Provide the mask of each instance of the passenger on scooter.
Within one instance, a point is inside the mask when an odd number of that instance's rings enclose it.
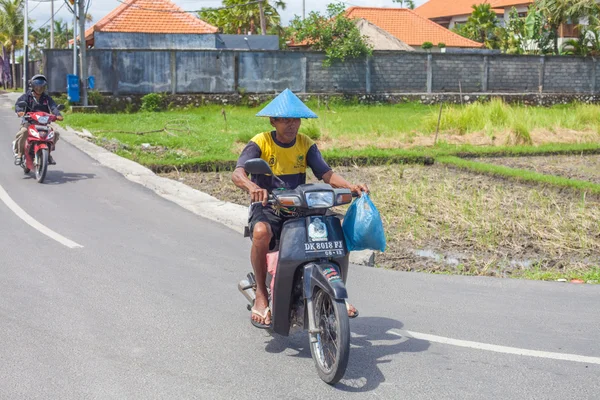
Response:
[[[47,87],[47,78],[43,75],[39,74],[34,76],[29,82],[29,90],[18,99],[16,104],[20,102],[27,102],[27,107],[25,108],[15,105],[15,111],[19,117],[23,117],[26,112],[35,112],[39,111],[53,114],[57,116],[57,120],[62,121],[63,118],[54,100],[45,92]],[[15,155],[15,164],[20,166],[24,150],[28,132],[27,123],[23,118],[21,128],[16,135],[15,141],[13,143],[13,151]],[[59,139],[59,132],[55,129],[54,146]],[[56,164],[51,155],[49,155],[49,164]]]
[[[251,261],[257,281],[256,299],[251,315],[252,320],[263,325],[270,325],[271,317],[265,281],[267,272],[266,253],[274,248],[282,230],[283,223],[294,214],[294,210],[267,205],[269,191],[281,187],[281,182],[276,182],[269,176],[253,176],[250,180],[244,168],[245,161],[255,158],[262,158],[268,163],[274,174],[278,176],[290,190],[306,182],[306,170],[309,166],[316,177],[335,188],[347,188],[360,196],[362,192],[369,192],[366,184],[351,184],[338,174],[334,172],[324,160],[316,144],[307,136],[298,132],[301,124],[301,118],[317,118],[316,114],[309,109],[303,102],[287,88],[256,116],[269,117],[274,130],[256,135],[246,146],[238,159],[232,179],[236,186],[247,191],[251,195],[251,202],[263,202],[252,207],[249,224],[252,241]],[[358,317],[358,310],[347,302],[348,314],[350,318]]]

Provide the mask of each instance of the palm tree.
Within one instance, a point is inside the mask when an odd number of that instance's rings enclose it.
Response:
[[[50,38],[51,34],[49,28],[41,27],[31,33],[31,41],[32,45],[31,52],[31,59],[41,59],[41,51],[50,47]]]
[[[232,8],[217,10],[212,10],[208,9],[199,13],[199,17],[203,20],[219,28],[220,32],[228,34],[257,34],[260,30],[260,10],[258,4],[254,4],[244,5],[249,1],[245,0],[223,0],[223,6]],[[272,1],[273,5],[266,1],[264,3],[265,24],[268,31],[277,30],[281,29],[281,23],[280,16],[277,9],[285,10],[287,4],[281,0]]]
[[[555,54],[559,54],[558,41],[558,32],[561,26],[569,20],[576,19],[582,16],[590,14],[592,10],[596,10],[599,8],[594,0],[536,0],[536,6],[542,13],[548,22],[548,25],[554,36],[554,48]]]
[[[69,28],[67,23],[59,19],[54,21],[55,43],[55,48],[68,48],[68,44],[73,35],[73,31]]]
[[[3,43],[11,54],[12,62],[12,88],[16,87],[16,64],[15,52],[18,47],[22,46],[22,40],[24,33],[24,29],[23,0],[0,0],[0,36],[2,39]]]
[[[393,0],[394,3],[399,3],[400,5],[400,7],[405,8],[405,4],[406,6],[406,8],[413,9],[415,8],[415,4],[414,0]]]

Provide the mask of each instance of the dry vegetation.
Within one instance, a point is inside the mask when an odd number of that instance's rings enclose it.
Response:
[[[431,167],[394,165],[383,167],[353,168],[339,168],[338,172],[351,181],[368,183],[372,189],[374,201],[383,215],[388,238],[388,250],[378,257],[378,264],[387,268],[436,272],[502,276],[532,276],[533,272],[550,271],[550,276],[581,277],[595,278],[600,266],[600,197],[583,194],[573,190],[552,188],[464,172],[439,165]],[[229,173],[182,174],[172,173],[166,175],[225,200],[247,205],[247,197],[231,184]]]

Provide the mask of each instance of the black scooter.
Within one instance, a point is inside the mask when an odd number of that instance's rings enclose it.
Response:
[[[272,314],[271,332],[284,336],[300,329],[308,330],[311,352],[320,378],[327,383],[333,385],[343,377],[347,366],[350,347],[349,319],[346,306],[347,292],[345,286],[349,257],[339,217],[327,211],[332,207],[350,203],[353,195],[349,189],[335,189],[327,184],[306,184],[298,186],[295,190],[278,189],[271,192],[269,203],[294,208],[297,216],[284,222],[279,244],[279,255],[273,290],[269,297]],[[254,305],[256,282],[254,274],[250,273],[237,286],[249,302],[248,311]],[[252,175],[271,175],[278,180],[264,159],[253,159],[245,162],[245,170]],[[273,276],[267,274],[267,289]],[[249,236],[248,226],[244,236]]]

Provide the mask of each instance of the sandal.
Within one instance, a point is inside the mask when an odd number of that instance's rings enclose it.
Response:
[[[261,319],[265,320],[271,311],[269,307],[266,307],[262,314],[261,313],[253,308],[251,310],[251,314],[258,315]],[[256,321],[251,318],[251,324],[257,328],[262,329],[270,329],[272,326],[272,324],[262,324]]]
[[[354,313],[350,314],[351,312],[351,305],[346,300],[346,306],[348,313],[348,317],[351,319],[357,318],[359,315],[359,311],[355,308],[357,307],[352,306],[354,309]]]

